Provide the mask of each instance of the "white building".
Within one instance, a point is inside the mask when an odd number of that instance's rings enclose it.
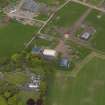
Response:
[[[92,33],[86,32],[82,34],[81,37],[83,39],[88,40],[90,38],[91,34]]]
[[[44,49],[43,54],[45,56],[52,57],[56,57],[57,56],[57,52],[55,50],[49,49]]]

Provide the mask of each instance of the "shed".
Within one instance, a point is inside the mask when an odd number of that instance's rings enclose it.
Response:
[[[70,67],[70,63],[68,59],[67,58],[63,58],[62,60],[61,58],[60,65],[62,67],[69,68]]]
[[[32,47],[32,54],[41,54],[41,53],[43,49],[41,48],[34,47],[33,49]]]
[[[91,33],[90,32],[86,32],[82,34],[81,37],[82,39],[87,40],[91,37]]]

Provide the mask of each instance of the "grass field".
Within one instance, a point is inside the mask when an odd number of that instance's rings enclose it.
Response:
[[[96,48],[97,49],[104,51],[105,51],[105,40],[104,42],[105,38],[105,33],[104,35],[105,31],[105,28],[104,30],[105,24],[105,15],[97,11],[92,11],[89,15],[86,20],[86,22],[92,26],[96,29],[96,33],[94,35],[92,41],[91,39],[92,46]]]
[[[45,3],[49,5],[58,4],[64,3],[65,0],[39,0],[37,1]]]
[[[23,49],[25,43],[31,39],[33,32],[37,31],[37,28],[29,26],[23,25],[19,23],[12,21],[14,22],[11,22],[8,24],[2,27],[0,27],[0,57],[5,56],[11,55],[11,54],[21,50],[22,49]]]
[[[104,101],[105,96],[104,91],[105,93],[105,60],[103,60],[95,57],[83,67],[75,79],[72,78],[63,72],[59,71],[57,72],[53,82],[50,86],[48,92],[49,92],[48,94],[47,105],[104,105],[105,103],[105,99]]]
[[[22,85],[26,83],[29,79],[28,75],[26,73],[22,72],[17,72],[13,73],[9,72],[11,73],[4,73],[4,75],[5,79],[9,82],[8,83],[18,86],[18,85]]]
[[[87,7],[82,6],[82,5],[71,2],[66,5],[66,6],[56,13],[55,17],[51,20],[53,21],[50,21],[48,25],[45,27],[43,32],[46,33],[55,35],[57,32],[61,31],[62,32],[60,29],[62,28],[67,30],[73,25],[76,20],[78,20],[79,17],[86,11]]]
[[[103,1],[101,0],[92,0],[88,2],[92,3],[90,4],[97,5]]]

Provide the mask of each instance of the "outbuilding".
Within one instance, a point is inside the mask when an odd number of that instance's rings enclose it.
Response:
[[[68,59],[66,58],[62,58],[60,62],[60,66],[65,68],[69,68],[70,67],[70,63]]]
[[[43,50],[44,49],[35,47],[33,48],[32,49],[32,54],[41,54]]]
[[[52,58],[57,56],[57,54],[56,50],[48,49],[44,49],[43,52],[43,54],[45,57]]]

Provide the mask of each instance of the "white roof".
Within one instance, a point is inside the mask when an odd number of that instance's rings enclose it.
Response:
[[[51,49],[44,49],[43,54],[43,55],[50,56],[56,56],[56,51]]]
[[[29,87],[32,88],[38,88],[39,86],[40,85],[29,84]]]
[[[85,32],[81,37],[85,39],[88,39],[89,38],[91,34],[87,32]]]

